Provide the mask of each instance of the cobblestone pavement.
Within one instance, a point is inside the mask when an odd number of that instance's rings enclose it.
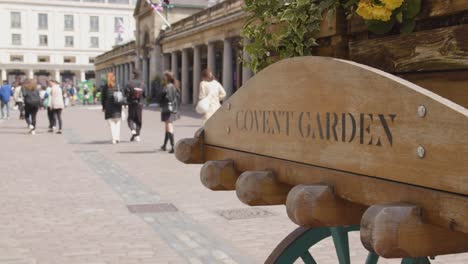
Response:
[[[109,131],[98,106],[68,108],[64,113],[64,135],[46,133],[46,113],[41,111],[38,118],[38,135],[28,136],[25,123],[15,119],[0,121],[0,137],[1,141],[0,166],[0,263],[76,264],[81,263],[262,263],[278,243],[297,226],[288,221],[284,206],[250,208],[239,202],[234,192],[213,192],[203,187],[199,180],[200,165],[185,165],[178,162],[173,155],[158,150],[163,138],[163,126],[157,111],[145,110],[142,143],[128,143],[130,135],[126,125],[122,125],[122,144],[111,146]],[[176,138],[191,137],[201,123],[195,114],[187,110],[180,120],[176,122]],[[332,243],[329,239],[313,247],[311,252],[319,264],[338,264]],[[358,233],[353,233],[350,238],[353,263],[364,263],[367,254],[360,242]],[[439,257],[432,263],[468,263],[468,254]],[[397,264],[397,260],[383,260],[379,263]]]

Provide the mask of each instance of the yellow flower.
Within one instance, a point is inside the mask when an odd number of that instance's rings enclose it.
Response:
[[[402,5],[403,1],[404,0],[381,0],[381,1],[387,9],[394,10],[398,8]]]
[[[358,7],[356,11],[358,15],[362,17],[367,20],[376,20],[385,21],[385,22],[390,20],[393,11],[384,6],[372,4],[370,0],[361,0],[358,5]],[[386,0],[389,1],[400,1],[398,0]]]

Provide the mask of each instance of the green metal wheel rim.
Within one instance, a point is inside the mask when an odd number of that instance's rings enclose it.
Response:
[[[331,236],[333,240],[339,262],[339,264],[350,264],[351,262],[349,248],[348,232],[357,231],[361,228],[358,226],[333,227],[317,228],[308,228],[301,227],[297,229],[292,233],[275,249],[266,262],[268,264],[293,264],[296,260],[301,259],[307,264],[318,264],[308,250],[319,242]],[[429,258],[424,257],[422,258],[406,258],[402,260],[401,264],[430,264]],[[370,252],[366,260],[365,264],[378,264],[379,256],[374,253]]]

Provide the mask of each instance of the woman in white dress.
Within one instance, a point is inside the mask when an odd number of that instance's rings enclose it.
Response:
[[[208,106],[201,114],[203,114],[203,124],[221,107],[220,101],[224,99],[226,95],[226,93],[222,85],[216,80],[215,80],[213,75],[211,71],[206,68],[202,73],[202,82],[200,83],[199,96],[199,101],[206,100],[204,103]]]

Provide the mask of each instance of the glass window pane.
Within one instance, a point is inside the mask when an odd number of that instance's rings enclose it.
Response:
[[[19,34],[12,34],[12,44],[15,45],[21,45],[21,35]]]
[[[73,47],[74,45],[74,40],[73,36],[66,36],[65,39],[65,46],[68,47]]]
[[[46,14],[38,14],[38,19],[39,29],[48,29],[48,15]]]
[[[74,19],[73,15],[66,15],[64,16],[65,22],[64,20],[65,24],[65,30],[70,31],[70,30],[74,30]]]
[[[108,3],[119,4],[129,4],[129,0],[108,0]]]
[[[42,46],[47,46],[48,44],[48,36],[46,35],[40,35],[39,38],[39,45]]]
[[[90,19],[90,31],[93,32],[99,32],[99,17],[97,16],[91,16]]]
[[[19,12],[11,12],[11,28],[21,28],[21,13]]]
[[[91,37],[91,43],[90,47],[93,48],[98,48],[99,46],[99,37]]]

